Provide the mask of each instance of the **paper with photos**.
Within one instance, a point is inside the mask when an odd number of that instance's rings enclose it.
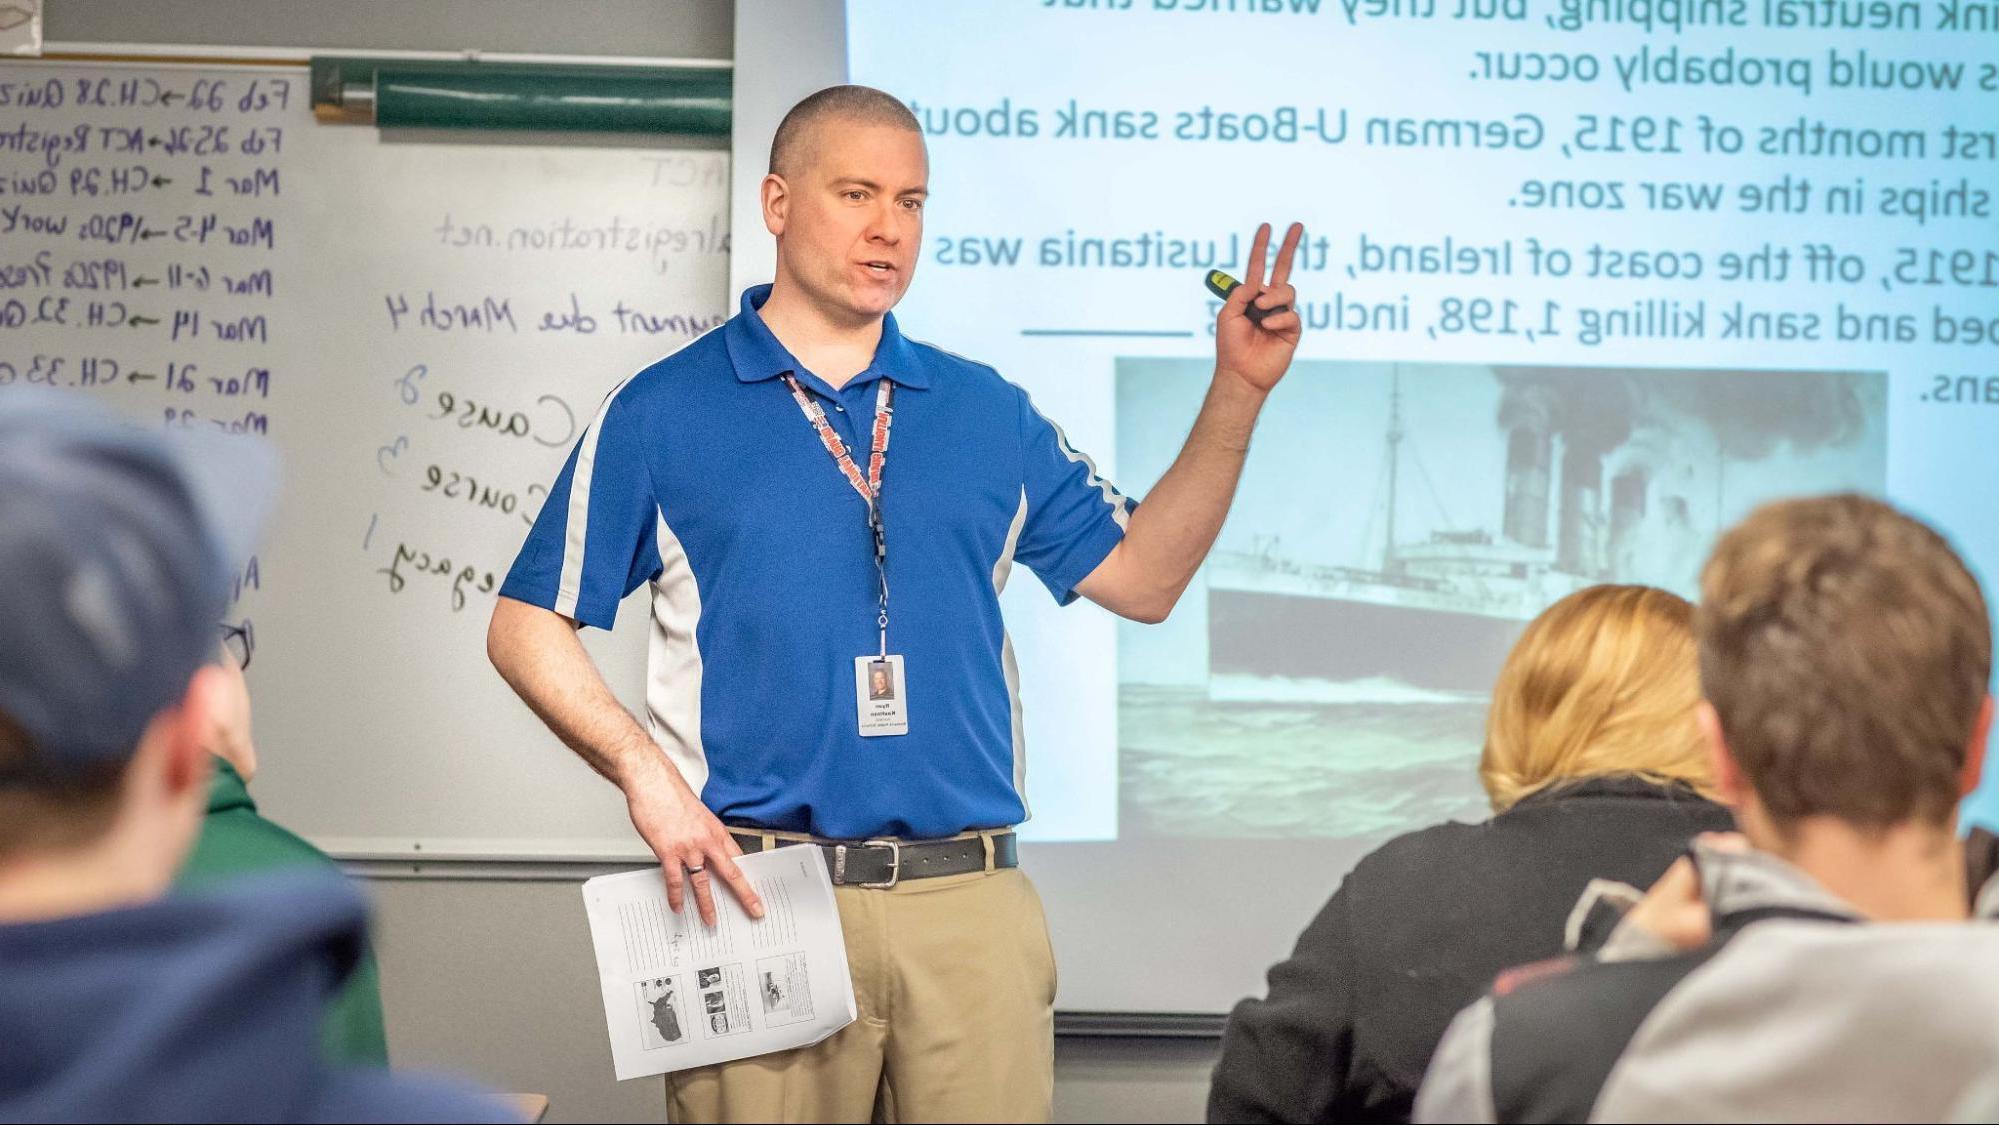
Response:
[[[638,1078],[810,1045],[831,1035],[856,1018],[856,1008],[837,906],[822,853],[814,847],[791,847],[740,857],[739,865],[765,903],[766,917],[752,921],[719,880],[716,885],[717,923],[712,928],[701,922],[691,894],[679,914],[669,910],[658,867],[589,879],[583,888],[617,1079]]]

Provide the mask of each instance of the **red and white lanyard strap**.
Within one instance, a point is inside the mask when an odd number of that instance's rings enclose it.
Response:
[[[881,657],[887,657],[886,636],[889,594],[886,573],[886,540],[881,511],[882,482],[892,422],[894,387],[889,378],[879,379],[868,466],[865,475],[855,462],[847,445],[830,423],[821,404],[802,385],[792,372],[781,374],[794,399],[848,483],[866,501],[868,524],[872,535],[879,590],[878,605],[878,623]]]

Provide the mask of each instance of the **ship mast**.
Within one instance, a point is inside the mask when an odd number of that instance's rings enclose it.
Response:
[[[1388,573],[1396,572],[1396,518],[1398,503],[1399,448],[1404,436],[1400,414],[1399,365],[1391,365],[1391,405],[1387,439],[1387,491],[1386,536],[1382,570]]]

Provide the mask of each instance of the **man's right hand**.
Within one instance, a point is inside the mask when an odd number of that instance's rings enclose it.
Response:
[[[632,823],[662,864],[671,909],[681,911],[690,882],[704,923],[713,926],[716,918],[711,886],[714,878],[725,880],[751,917],[762,918],[763,906],[734,861],[742,853],[717,818],[704,806],[660,748],[615,698],[577,636],[579,622],[541,607],[503,596],[497,599],[488,634],[488,654],[496,669],[529,707],[569,747],[626,794]]]
[[[627,787],[628,806],[633,824],[662,864],[670,909],[680,912],[690,888],[703,922],[711,927],[717,922],[712,885],[717,878],[726,884],[752,918],[763,918],[764,905],[734,860],[743,853],[717,817],[699,801],[679,775],[667,767]]]

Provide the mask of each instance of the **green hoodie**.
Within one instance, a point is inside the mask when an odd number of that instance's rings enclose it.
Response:
[[[218,758],[202,832],[177,881],[179,888],[196,888],[248,874],[300,867],[339,870],[331,859],[303,839],[259,815],[240,774],[229,762]],[[321,1030],[322,1048],[329,1061],[354,1065],[386,1066],[388,1062],[378,969],[372,950],[366,951],[340,994],[328,1009]]]

